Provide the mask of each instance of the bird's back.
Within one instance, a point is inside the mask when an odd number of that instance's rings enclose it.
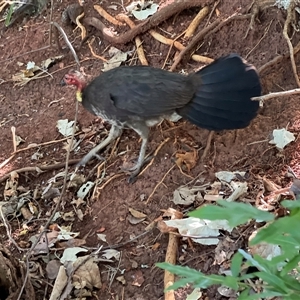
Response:
[[[188,77],[178,74],[155,68],[144,66],[133,66],[131,67],[119,67],[103,73],[92,81],[83,91],[83,106],[94,114],[102,116],[105,119],[114,119],[123,122],[133,118],[149,119],[171,114],[180,107],[182,107],[191,100],[195,91],[193,83]]]

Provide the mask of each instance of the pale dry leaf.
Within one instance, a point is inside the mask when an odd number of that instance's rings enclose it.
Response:
[[[81,209],[77,209],[76,212],[78,218],[81,222],[83,219],[84,215]]]
[[[100,289],[102,285],[101,280],[100,272],[98,266],[95,262],[93,257],[87,258],[90,256],[82,256],[84,257],[79,257],[74,263],[74,267],[76,270],[73,276],[73,281],[76,288],[80,288],[80,289],[85,287],[92,291],[94,287],[95,288]]]
[[[146,219],[144,218],[138,218],[131,216],[133,215],[128,215],[127,218],[128,222],[133,225],[139,224],[140,223],[144,221]]]
[[[91,181],[87,181],[86,183],[81,186],[77,193],[77,197],[84,199],[88,194],[93,187],[94,187],[95,183]]]
[[[273,139],[268,143],[272,144],[276,144],[275,145],[279,150],[283,150],[285,146],[295,140],[295,138],[294,134],[288,131],[284,128],[280,129],[274,129],[272,135],[273,135]]]
[[[124,276],[120,276],[116,277],[116,280],[120,282],[124,285],[126,284],[126,281]]]
[[[113,57],[106,62],[104,62],[104,66],[102,70],[104,72],[115,68],[120,66],[123,61],[124,63],[127,59],[128,54],[119,50],[115,53]]]
[[[63,220],[66,221],[74,221],[75,219],[75,213],[72,211],[68,212],[67,212],[62,215]]]
[[[106,234],[104,234],[98,233],[97,236],[98,239],[102,241],[107,242],[106,239]]]
[[[180,187],[176,189],[173,193],[173,197],[172,201],[174,204],[181,205],[189,205],[193,203],[197,200],[202,200],[203,198],[201,194],[201,190],[202,191],[205,189],[202,187],[196,187],[180,186]]]
[[[190,172],[190,170],[196,166],[198,159],[198,154],[195,148],[193,152],[176,153],[176,165],[182,170],[184,165],[189,172]]]
[[[108,250],[104,250],[102,254],[102,258],[103,257],[106,259],[110,259],[115,258],[117,260],[121,259],[120,258],[120,252],[114,249],[106,249]]]
[[[133,286],[137,286],[139,287],[143,284],[145,280],[143,274],[141,270],[137,270],[132,276],[133,278],[133,282],[131,283]]]
[[[62,257],[60,258],[60,262],[63,264],[68,261],[73,262],[75,262],[77,259],[77,254],[82,252],[86,252],[89,250],[79,247],[71,247],[73,248],[68,248],[64,250]]]
[[[67,283],[68,279],[64,266],[60,266],[59,271],[54,284],[49,300],[55,300],[60,299],[60,297]]]
[[[147,215],[132,208],[129,208],[129,211],[132,215],[133,216],[138,219],[145,218],[147,217]]]
[[[46,268],[47,277],[51,280],[55,279],[57,277],[61,264],[59,261],[60,260],[54,259],[56,260],[50,260],[47,265]]]

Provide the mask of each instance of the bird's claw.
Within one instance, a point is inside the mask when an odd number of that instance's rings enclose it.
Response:
[[[152,157],[149,157],[145,159],[141,165],[138,161],[134,166],[128,168],[124,167],[121,167],[122,172],[131,173],[128,179],[128,183],[134,183],[136,181],[137,177],[139,174],[144,164],[148,162],[148,161],[152,159]]]
[[[88,162],[93,158],[95,157],[96,158],[101,161],[104,161],[105,159],[104,157],[97,154],[98,153],[93,154],[95,153],[89,153],[83,157],[80,162],[76,165],[76,169],[78,169],[80,167],[85,167]]]

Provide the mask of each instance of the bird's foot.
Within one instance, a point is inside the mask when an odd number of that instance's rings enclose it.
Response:
[[[121,167],[121,169],[123,172],[130,173],[130,175],[128,179],[128,183],[134,183],[136,181],[137,177],[139,174],[143,166],[152,159],[151,155],[150,157],[147,157],[142,163],[138,161],[136,163],[134,166],[128,168],[124,167]]]
[[[105,159],[104,157],[99,155],[96,153],[94,153],[93,149],[87,154],[86,154],[76,166],[76,170],[77,169],[82,166],[82,167],[86,166],[86,165],[91,159],[96,158],[101,161],[104,161]]]

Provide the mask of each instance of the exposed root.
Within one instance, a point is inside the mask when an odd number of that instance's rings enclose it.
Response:
[[[139,59],[142,65],[149,65],[145,55],[144,50],[142,46],[142,42],[140,38],[137,36],[136,38],[135,36],[136,51]],[[135,23],[126,15],[124,14],[120,14],[119,16],[118,14],[118,19],[122,20],[132,29],[136,27]]]
[[[184,38],[188,39],[189,38],[192,36],[201,22],[208,14],[209,12],[209,10],[208,6],[206,6],[202,8],[190,24],[187,29],[185,33]]]
[[[297,70],[294,57],[294,50],[292,44],[288,35],[287,31],[292,19],[292,15],[294,8],[294,4],[292,1],[287,10],[287,17],[285,22],[283,31],[283,35],[287,42],[289,48],[290,58],[292,66],[293,73],[298,87],[300,88],[300,81],[297,72]]]
[[[47,171],[59,169],[64,167],[65,166],[65,162],[63,163],[59,163],[46,166],[41,165],[41,166],[30,167],[26,167],[14,170],[14,172],[20,173],[31,172],[36,172],[40,173],[43,171]],[[0,178],[0,183],[4,182],[4,181],[10,177],[11,172]],[[72,159],[74,160],[69,160],[69,165],[73,165],[78,163],[79,161],[80,163],[80,159]]]
[[[140,176],[141,175],[153,164],[154,160],[156,157],[158,153],[161,149],[170,139],[171,138],[166,138],[156,149],[153,156],[151,160],[147,165],[137,176]]]
[[[101,60],[105,62],[107,62],[107,61],[104,57],[97,55],[94,51],[92,47],[92,43],[94,42],[94,37],[89,43],[88,41],[88,45],[91,52],[93,56],[94,57]]]
[[[206,146],[201,157],[200,161],[203,162],[206,157],[211,146],[211,142],[214,135],[214,131],[210,131],[209,135],[208,136]]]
[[[105,8],[103,8],[99,5],[94,5],[94,9],[104,18],[109,22],[117,26],[122,26],[126,25],[124,23],[119,21],[112,16],[103,9]]]
[[[150,30],[149,32],[152,36],[153,37],[160,42],[167,45],[174,45],[174,47],[181,51],[185,49],[185,46],[184,46],[180,43],[178,41],[166,38],[162,35],[158,33],[154,30]],[[208,57],[194,54],[193,53],[192,58],[193,60],[204,64],[209,64],[213,62],[213,59]]]
[[[270,93],[262,96],[257,97],[253,97],[252,100],[255,101],[265,101],[274,98],[282,97],[287,96],[298,94],[300,94],[300,88],[296,88],[298,89],[294,89],[286,91]]]
[[[162,184],[168,174],[173,170],[176,165],[175,163],[164,175],[160,181],[158,182],[149,196],[146,201],[145,204],[148,204],[150,200],[156,191],[158,187]]]

